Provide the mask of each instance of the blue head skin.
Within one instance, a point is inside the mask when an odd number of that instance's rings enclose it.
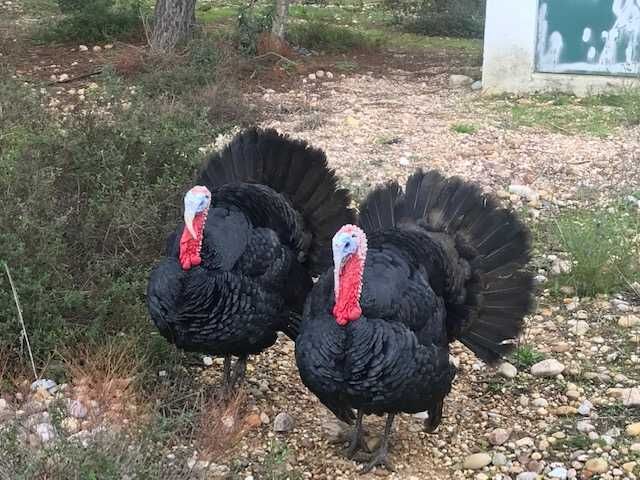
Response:
[[[197,214],[205,211],[209,208],[211,201],[211,193],[205,186],[195,186],[187,192],[184,198],[184,219],[185,225],[191,235],[195,239],[197,235],[193,227],[193,221],[196,215]]]
[[[357,251],[358,247],[358,239],[355,233],[340,231],[333,237],[332,243],[334,266],[338,269],[343,265],[349,257]]]

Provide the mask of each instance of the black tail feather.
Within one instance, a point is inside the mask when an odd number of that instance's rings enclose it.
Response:
[[[455,246],[456,253],[451,259],[448,285],[457,287],[461,284],[457,277],[466,271],[462,291],[451,292],[447,300],[447,323],[450,339],[458,339],[484,361],[495,362],[511,351],[523,325],[523,319],[533,306],[533,286],[532,275],[524,269],[530,258],[530,236],[528,230],[513,212],[499,208],[494,200],[484,195],[478,187],[459,178],[446,178],[436,171],[418,171],[408,179],[404,195],[395,183],[377,189],[363,202],[361,224],[367,232],[400,227],[409,224],[417,225],[430,232],[440,232],[432,235],[447,250],[446,244]],[[459,262],[467,262],[467,267],[459,269]],[[446,234],[449,242],[442,242],[441,235]]]
[[[215,189],[224,185],[238,183],[255,183],[265,185],[284,195],[304,220],[305,230],[311,234],[311,243],[308,253],[308,269],[313,274],[319,274],[331,266],[332,259],[330,252],[332,237],[342,225],[355,222],[355,214],[349,207],[351,201],[349,193],[345,190],[338,188],[336,175],[328,166],[324,153],[307,145],[304,141],[293,140],[271,129],[263,130],[253,128],[240,133],[221,151],[211,155],[198,180],[199,184]]]

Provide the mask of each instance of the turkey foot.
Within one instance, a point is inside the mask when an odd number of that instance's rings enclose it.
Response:
[[[395,414],[388,414],[384,432],[380,446],[377,451],[372,454],[369,462],[364,468],[361,473],[364,474],[370,472],[374,467],[383,466],[390,471],[395,471],[394,467],[388,458],[388,442]]]
[[[234,366],[233,373],[231,377],[230,382],[231,389],[234,389],[240,385],[244,380],[246,373],[247,360],[247,356],[239,357]]]
[[[356,425],[350,440],[349,441],[349,445],[343,450],[343,454],[349,459],[353,459],[357,452],[369,452],[369,451],[364,440],[362,426],[363,412],[359,410],[357,417]]]

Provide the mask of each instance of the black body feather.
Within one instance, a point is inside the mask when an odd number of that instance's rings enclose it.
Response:
[[[337,188],[334,174],[328,167],[323,152],[309,147],[306,143],[289,139],[273,130],[252,129],[239,134],[225,149],[209,158],[196,183],[211,190],[212,202],[204,228],[200,266],[183,271],[178,260],[180,235],[185,225],[181,223],[167,241],[167,256],[151,273],[147,293],[148,307],[152,319],[164,337],[182,349],[217,355],[243,356],[258,353],[274,343],[280,330],[295,339],[305,298],[312,286],[312,274],[326,268],[331,259],[330,242],[333,234],[342,224],[354,221],[354,214],[348,207],[350,201],[348,193]]]
[[[429,411],[428,430],[433,430],[441,419],[443,398],[449,393],[456,370],[449,360],[449,343],[458,338],[483,360],[493,363],[508,352],[521,329],[523,318],[532,306],[532,277],[524,269],[529,258],[529,238],[527,230],[514,214],[500,209],[475,186],[456,178],[445,179],[439,173],[418,171],[409,178],[404,192],[397,183],[390,183],[371,192],[360,207],[360,225],[366,233],[368,244],[361,299],[362,317],[342,327],[337,324],[331,313],[335,303],[333,271],[326,272],[314,287],[307,300],[300,332],[296,342],[296,358],[302,380],[334,414],[346,422],[354,419],[353,409],[375,414]]]

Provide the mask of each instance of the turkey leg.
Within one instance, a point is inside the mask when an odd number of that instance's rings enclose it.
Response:
[[[231,379],[231,388],[235,388],[241,384],[244,380],[246,372],[247,360],[247,355],[238,358],[235,364],[233,373]]]
[[[356,424],[351,438],[347,447],[343,452],[346,457],[350,459],[353,459],[356,453],[360,451],[368,452],[368,449],[364,441],[363,434],[362,424],[364,415],[362,410],[358,410]]]
[[[231,355],[227,355],[224,357],[223,372],[223,380],[222,393],[224,398],[228,398],[230,395],[233,386],[231,382],[231,364],[232,360]]]
[[[392,464],[388,459],[388,442],[395,414],[388,414],[385,428],[381,443],[379,448],[372,456],[371,460],[365,467],[362,472],[363,474],[371,471],[375,466],[383,466],[390,471],[394,471],[394,468]]]

